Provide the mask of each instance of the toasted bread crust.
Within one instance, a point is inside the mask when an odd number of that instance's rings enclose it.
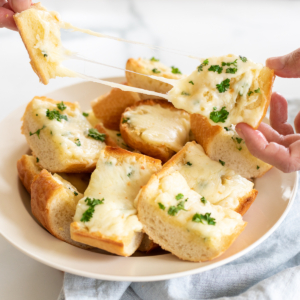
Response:
[[[30,195],[31,191],[31,185],[36,175],[40,173],[42,169],[36,164],[36,158],[27,155],[23,155],[17,162],[17,168],[19,177],[24,186],[29,193]]]
[[[122,114],[127,107],[135,104],[135,102],[139,100],[138,94],[131,92],[127,92],[117,88],[112,88],[111,91],[99,97],[91,102],[92,109],[96,117],[101,120],[105,128],[113,130],[119,130],[119,126]]]
[[[136,107],[146,105],[150,106],[159,105],[164,108],[168,109],[172,111],[182,111],[183,113],[187,113],[180,109],[175,108],[172,104],[166,101],[157,99],[155,100],[143,100],[138,102],[134,105],[130,107],[126,108],[122,116],[120,124],[120,131],[125,142],[132,148],[138,150],[143,153],[152,157],[159,159],[164,163],[170,159],[176,152],[167,147],[168,146],[162,145],[158,146],[150,143],[148,143],[138,136],[134,131],[130,129],[129,125],[127,123],[123,123],[122,121],[124,117],[124,113],[126,112],[135,110]]]

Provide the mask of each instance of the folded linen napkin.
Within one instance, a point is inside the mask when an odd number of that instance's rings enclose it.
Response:
[[[111,300],[151,300],[196,299],[243,300],[287,299],[292,300],[300,299],[300,195],[299,190],[292,208],[279,228],[265,241],[253,250],[242,257],[228,264],[206,272],[194,275],[164,281],[135,283],[106,281],[86,278],[66,273],[64,279],[64,283],[58,300],[96,300],[100,299]],[[299,100],[289,100],[290,123],[293,123],[294,118],[299,109]]]

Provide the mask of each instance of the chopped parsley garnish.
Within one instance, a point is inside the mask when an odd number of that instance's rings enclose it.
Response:
[[[158,203],[159,208],[163,210],[165,210],[165,206],[161,203]]]
[[[231,130],[227,127],[225,127],[223,128],[227,131],[229,131]]]
[[[192,221],[195,222],[204,224],[203,221],[203,220],[207,222],[208,225],[216,225],[215,218],[210,217],[211,213],[206,213],[205,215],[197,213],[193,216]]]
[[[81,220],[79,221],[84,222],[88,222],[93,216],[94,211],[95,213],[95,206],[98,205],[103,204],[104,200],[104,198],[100,200],[98,199],[93,198],[93,200],[90,198],[88,197],[84,200],[89,207],[83,214]]]
[[[188,161],[186,164],[186,165],[191,166],[192,166],[192,163]]]
[[[119,133],[115,134],[119,137],[121,136],[121,133]]]
[[[210,118],[213,122],[217,123],[221,122],[219,123],[224,123],[226,120],[229,114],[229,113],[225,108],[227,107],[222,107],[222,109],[218,111],[214,111],[210,113]]]
[[[131,119],[127,118],[123,118],[122,120],[122,124],[127,123],[129,123],[127,122]]]
[[[207,65],[208,65],[209,62],[208,59],[205,59],[198,67],[198,72],[203,71],[203,67]]]
[[[220,93],[223,93],[229,89],[230,85],[230,79],[228,78],[226,79],[219,84],[216,85],[216,87]]]
[[[35,115],[38,116],[38,114]]]
[[[257,89],[253,91],[256,93],[261,93],[260,88]]]
[[[239,56],[240,58],[243,62],[247,62],[247,58],[242,56]]]
[[[225,165],[225,162],[219,159],[220,164],[223,166]]]
[[[257,165],[257,170],[261,167]]]
[[[237,68],[227,68],[226,71],[226,73],[235,74],[237,72]]]
[[[68,121],[67,115],[61,115],[58,110],[54,109],[51,111],[48,109],[47,108],[46,115],[47,116],[49,120],[53,120],[55,119],[60,122],[61,122],[62,119],[65,119],[63,120]]]
[[[36,163],[39,163],[39,159],[40,158],[36,157]]]
[[[77,138],[74,143],[78,146],[81,146],[81,143],[79,139]]]
[[[234,65],[232,66],[237,67],[237,58],[235,61],[226,63],[227,62],[222,62],[222,66],[227,66]]]
[[[66,106],[65,105],[63,101],[62,102],[57,104],[57,108],[62,111],[66,109],[68,107]]]
[[[89,113],[84,112],[81,114],[85,117],[88,117],[89,115]]]
[[[236,137],[236,140],[239,145],[243,140],[244,139],[240,138]]]
[[[189,81],[190,84],[194,85],[194,82],[193,81]]]
[[[181,95],[187,96],[191,95],[190,94],[184,91],[182,91]]]
[[[160,60],[158,59],[157,59],[154,57],[153,56],[150,60],[150,61],[157,62]]]
[[[30,136],[34,135],[35,133],[40,140],[40,131],[44,129],[46,126],[44,125],[43,127],[39,129],[35,132],[34,133],[30,132],[29,133]]]
[[[74,192],[74,195],[77,196],[78,196],[78,194],[75,190]]]
[[[246,94],[249,96],[254,93],[252,92],[254,91],[250,91]]]
[[[174,74],[182,74],[180,70],[177,68],[173,66],[171,66],[172,70],[171,72]]]
[[[206,205],[207,201],[204,196],[201,198],[201,201],[204,205],[205,203]]]
[[[172,216],[174,216],[181,210],[185,210],[184,205],[185,201],[180,201],[178,205],[176,206],[170,206],[168,210],[168,214]]]
[[[218,107],[213,107],[214,112],[217,108]]]
[[[208,70],[209,71],[218,72],[216,73],[221,74],[223,70],[223,68],[221,66],[217,65],[211,65]]]
[[[157,68],[153,68],[155,69],[152,69],[152,72],[156,74],[160,73],[162,72],[157,69]]]
[[[175,198],[177,201],[182,199],[184,196],[184,195],[180,193],[176,195]]]
[[[127,175],[129,178],[134,172],[134,170],[130,171]]]
[[[92,138],[96,140],[99,140],[103,142],[105,141],[106,134],[100,133],[99,133],[97,129],[93,128],[92,128],[88,130],[88,134],[87,136]]]
[[[44,51],[42,51],[43,56],[46,57],[48,56],[46,52]]]

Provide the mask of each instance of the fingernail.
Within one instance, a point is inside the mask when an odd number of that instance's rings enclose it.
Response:
[[[236,127],[236,131],[241,138],[244,139],[244,136],[242,130],[238,127]]]
[[[286,61],[286,56],[283,56],[279,57],[274,57],[267,59],[266,64],[266,66],[270,68],[271,69],[277,70],[281,70],[285,67]]]

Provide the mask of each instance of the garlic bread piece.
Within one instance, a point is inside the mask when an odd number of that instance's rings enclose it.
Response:
[[[254,184],[250,181],[237,174],[236,172],[226,166],[226,162],[220,161],[217,162],[209,158],[205,153],[202,147],[194,142],[190,142],[185,145],[186,146],[164,165],[163,169],[177,171],[184,177],[190,188],[202,196],[204,202],[209,202],[212,204],[217,205],[234,210],[242,215],[245,214],[255,199],[258,192],[253,188]]]
[[[169,79],[180,79],[184,77],[181,73],[179,69],[174,67],[168,67],[157,60],[154,57],[150,59],[144,59],[140,58],[136,59],[131,58],[127,61],[126,66],[126,70],[134,71],[134,72],[147,75],[154,75],[159,77],[163,77]],[[147,90],[165,94],[172,88],[172,85],[144,76],[129,72],[126,72],[126,77],[128,85],[134,87],[141,88]],[[140,99],[149,99],[150,96],[145,94],[139,94]],[[151,99],[165,99],[155,96],[151,96]]]
[[[177,171],[174,172],[170,169],[165,169],[153,175],[147,185],[143,187],[137,199],[138,205],[138,215],[139,219],[144,226],[144,230],[154,242],[158,244],[164,249],[169,251],[181,259],[196,262],[212,260],[222,254],[234,241],[246,226],[246,222],[243,221],[241,215],[228,208],[211,204],[208,200],[205,204],[201,200],[202,196],[190,188],[184,177]]]
[[[89,246],[73,241],[70,236],[70,225],[73,219],[78,201],[84,196],[71,184],[56,174],[52,175],[46,170],[42,170],[34,179],[31,186],[31,205],[32,213],[45,229],[46,229],[54,236],[59,239],[68,243],[84,249],[90,248]]]
[[[253,156],[249,151],[243,139],[239,137],[235,130],[235,126],[233,125],[223,128],[217,125],[213,126],[209,123],[208,119],[198,114],[191,114],[191,129],[195,137],[195,139],[204,149],[207,155],[213,160],[218,161],[220,160],[225,162],[226,166],[234,170],[235,172],[248,179],[261,177],[263,175],[272,168],[272,166]]]
[[[35,97],[27,106],[23,119],[22,133],[25,135],[28,144],[32,151],[34,156],[39,158],[39,164],[44,168],[51,172],[65,172],[69,173],[92,172],[95,168],[100,152],[105,146],[105,134],[99,133],[96,129],[92,128],[90,124],[82,114],[79,107],[78,103],[60,102],[44,97]]]
[[[96,118],[100,120],[103,124],[105,128],[118,131],[122,113],[123,113],[126,108],[130,106],[135,104],[135,102],[139,100],[138,94],[133,92],[127,92],[117,88],[112,88],[111,91],[99,97],[91,102],[91,105]]]
[[[147,155],[161,160],[165,162],[181,149],[189,139],[190,127],[190,115],[184,111],[177,109],[171,104],[162,100],[144,100],[139,102],[135,105],[127,108],[122,115],[122,119],[120,125],[120,130],[125,143],[129,145],[131,148],[136,149]]]
[[[82,199],[78,203],[75,216],[74,221],[71,225],[71,236],[73,240],[87,244],[119,255],[126,256],[132,255],[139,246],[143,238],[142,226],[137,217],[137,212],[134,205],[134,201],[142,186],[146,184],[153,173],[161,169],[161,161],[140,154],[129,152],[120,148],[115,148],[107,146],[101,153],[98,161],[96,170],[92,174],[90,183]]]
[[[233,124],[244,122],[256,129],[264,117],[270,102],[273,82],[275,77],[273,70],[251,61],[247,58],[230,54],[225,56],[208,58],[201,63],[195,71],[185,78],[177,81],[172,89],[168,94],[168,99],[175,107],[185,110],[190,113],[196,113],[207,117],[211,125],[218,125],[222,127],[227,127]]]

